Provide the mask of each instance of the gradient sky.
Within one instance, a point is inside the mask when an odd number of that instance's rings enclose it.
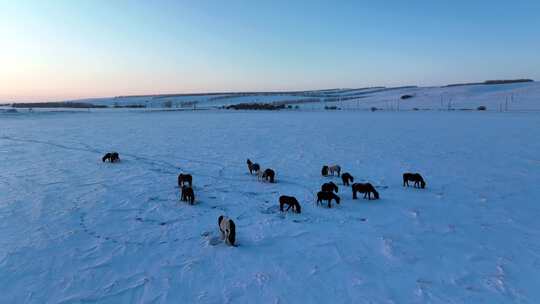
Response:
[[[431,85],[505,78],[532,78],[540,81],[540,0],[486,1],[481,0],[427,1],[314,1],[120,1],[80,0],[22,1],[0,0],[0,101],[61,100],[76,98],[157,93],[310,89],[344,87],[414,85]]]

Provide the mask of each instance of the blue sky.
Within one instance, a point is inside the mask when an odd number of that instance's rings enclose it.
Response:
[[[58,100],[74,98],[139,94],[186,92],[276,90],[405,85],[433,85],[500,78],[540,78],[540,0],[492,1],[215,1],[0,1],[0,100]]]

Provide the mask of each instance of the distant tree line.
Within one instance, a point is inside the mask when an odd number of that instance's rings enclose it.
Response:
[[[88,103],[74,102],[41,102],[39,103],[15,103],[11,105],[12,107],[17,108],[107,108],[107,106],[103,105],[96,105]]]
[[[462,83],[445,85],[447,86],[445,87],[465,86],[476,85],[491,85],[502,84],[521,83],[528,82],[532,82],[535,80],[529,79],[516,79],[512,80],[489,80],[482,82]]]

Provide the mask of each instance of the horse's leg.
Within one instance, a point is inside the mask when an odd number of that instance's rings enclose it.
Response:
[[[332,199],[328,200],[328,208],[331,208],[331,200]]]

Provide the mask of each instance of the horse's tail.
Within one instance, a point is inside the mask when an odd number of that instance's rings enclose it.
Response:
[[[234,246],[236,237],[235,234],[236,234],[235,230],[235,226],[234,222],[230,219],[229,220],[229,231],[228,240],[231,245]]]

